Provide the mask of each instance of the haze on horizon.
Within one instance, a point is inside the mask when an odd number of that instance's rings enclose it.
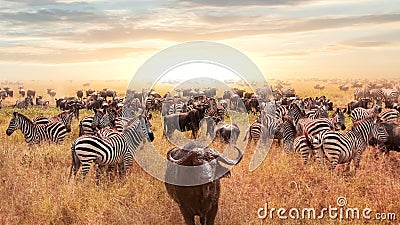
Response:
[[[153,0],[141,0],[133,2],[125,0],[105,1],[95,0],[0,0],[0,80],[129,80],[144,62],[159,51],[176,44],[189,41],[200,40],[213,41],[228,45],[241,51],[256,63],[266,78],[303,78],[310,77],[333,78],[393,78],[400,77],[400,9],[398,0],[345,0],[341,1],[303,0],[246,0],[242,1],[180,0],[159,1]]]

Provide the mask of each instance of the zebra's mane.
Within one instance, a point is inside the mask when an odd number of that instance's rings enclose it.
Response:
[[[359,124],[371,119],[379,118],[380,117],[374,114],[373,114],[371,115],[370,115],[362,119],[355,122],[353,122],[352,126],[352,130],[355,126],[359,125]]]
[[[31,119],[24,115],[20,113],[16,112],[14,112],[14,117],[16,117],[18,115],[19,116],[28,122],[32,124],[34,124],[34,123]]]

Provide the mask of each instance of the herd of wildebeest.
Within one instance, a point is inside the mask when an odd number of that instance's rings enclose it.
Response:
[[[265,86],[252,91],[233,88],[218,95],[218,90],[212,87],[200,89],[191,88],[170,91],[162,95],[153,90],[128,90],[124,96],[118,96],[117,92],[106,88],[100,91],[88,90],[78,90],[75,96],[55,99],[56,91],[48,88],[47,93],[62,112],[49,118],[42,116],[35,118],[27,118],[22,111],[14,112],[6,132],[9,136],[16,130],[21,129],[25,139],[30,145],[45,141],[60,143],[71,129],[72,118],[79,119],[79,136],[71,145],[72,162],[70,176],[75,175],[81,169],[82,177],[86,176],[93,164],[97,164],[95,176],[99,179],[103,173],[117,173],[122,177],[132,164],[135,153],[145,142],[151,142],[156,138],[171,138],[175,132],[189,132],[193,141],[184,146],[172,148],[167,154],[168,163],[165,183],[168,194],[176,201],[187,224],[194,224],[194,216],[199,216],[201,224],[213,224],[217,212],[221,178],[230,177],[230,172],[221,164],[236,165],[241,161],[242,151],[235,145],[241,132],[249,143],[263,144],[269,139],[277,139],[277,144],[287,153],[299,154],[306,165],[311,158],[322,164],[327,161],[330,169],[334,169],[338,164],[349,164],[354,161],[354,171],[358,168],[363,152],[368,145],[374,145],[387,155],[391,151],[400,151],[400,128],[398,121],[400,106],[398,102],[400,87],[391,82],[359,82],[352,82],[354,100],[348,102],[347,107],[339,107],[326,96],[299,98],[294,88],[287,88],[289,82],[278,82],[273,86]],[[206,135],[235,148],[239,155],[234,159],[229,159],[217,151],[202,144],[198,140],[201,124],[206,124]],[[23,109],[33,106],[33,98],[36,105],[45,106],[50,103],[39,96],[35,96],[35,91],[19,88],[19,99],[13,107]],[[236,124],[227,122],[232,112],[253,114],[257,119],[249,125],[247,130],[241,131]],[[163,126],[163,137],[155,137],[151,127],[152,114],[161,114]],[[189,175],[177,165],[192,166],[200,166],[201,170]],[[14,93],[9,87],[0,90],[0,98],[13,97]],[[80,109],[93,110],[93,115],[83,118],[79,118]],[[193,186],[182,186],[183,179],[192,179],[200,184]],[[345,120],[347,114],[351,119],[352,127],[346,127]],[[337,89],[347,92],[350,87],[342,84]],[[322,84],[318,84],[313,87],[321,91],[326,87]]]

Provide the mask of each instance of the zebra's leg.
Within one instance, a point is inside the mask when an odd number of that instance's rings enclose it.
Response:
[[[88,159],[90,160],[81,161],[82,169],[81,171],[82,177],[84,180],[86,176],[90,169],[92,162],[93,164],[93,159]]]

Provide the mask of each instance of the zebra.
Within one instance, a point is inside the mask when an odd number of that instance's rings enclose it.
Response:
[[[379,116],[382,121],[388,123],[397,123],[398,121],[399,116],[399,112],[395,109],[387,109],[378,114],[380,115]]]
[[[383,90],[380,88],[376,88],[378,89],[371,89],[369,92],[369,94],[372,99],[379,100],[381,101],[385,99],[385,95]]]
[[[306,117],[312,119],[324,118],[328,118],[328,111],[326,110],[326,106],[319,107],[319,106],[315,109],[313,109],[306,113]]]
[[[146,116],[140,115],[140,116],[131,120],[126,128],[123,132],[106,136],[108,137],[103,136],[87,135],[79,137],[74,141],[71,147],[72,157],[72,161],[69,178],[70,178],[73,171],[74,177],[81,166],[82,166],[82,176],[85,177],[89,170],[92,163],[98,164],[100,169],[106,166],[120,166],[121,171],[119,172],[122,174],[131,167],[133,158],[137,149],[145,139],[151,142],[154,140],[154,135],[152,131],[151,126]]]
[[[38,144],[42,141],[51,141],[57,143],[59,143],[63,141],[66,135],[67,130],[64,124],[60,122],[56,121],[45,124],[37,124],[24,115],[14,111],[11,121],[6,131],[6,133],[9,137],[15,130],[20,129],[24,135],[25,141],[28,143]]]
[[[82,119],[79,123],[79,136],[88,135],[93,135],[95,134],[95,130],[92,128],[92,124],[93,122],[94,116],[86,116],[86,117]]]
[[[385,100],[390,101],[397,103],[398,102],[399,92],[395,89],[386,89],[382,88],[382,90],[384,94]]]
[[[287,153],[292,152],[294,148],[294,141],[297,135],[297,128],[292,118],[288,116],[284,116],[283,118],[282,116],[283,121],[282,126],[283,132],[284,152]]]
[[[338,164],[349,163],[353,160],[354,161],[355,171],[359,166],[361,156],[363,152],[368,144],[368,140],[372,137],[376,138],[380,140],[383,138],[378,136],[379,131],[381,126],[381,121],[377,121],[377,115],[372,115],[353,123],[352,129],[343,133],[335,131],[328,131],[320,135],[315,139],[311,145],[313,149],[319,149],[320,159],[327,158],[330,163],[330,169],[335,169]],[[312,141],[308,140],[309,144]]]
[[[372,115],[381,113],[382,112],[382,108],[379,104],[375,104],[372,108],[368,109],[363,109],[365,108],[358,107],[352,110],[351,114],[350,115],[352,121],[355,122],[357,121],[365,118]]]
[[[311,139],[315,136],[321,135],[323,133],[332,130],[338,131],[339,130],[346,130],[344,113],[346,112],[346,108],[342,109],[338,108],[337,109],[330,119],[324,118],[314,119],[300,119],[298,129],[300,135],[293,140],[293,147],[294,151],[300,153],[303,160],[304,164],[307,164],[308,158],[312,158],[316,154],[307,143],[307,138]],[[293,132],[292,130],[288,132]]]
[[[72,120],[74,115],[74,111],[72,110],[66,110],[53,117],[49,118],[43,116],[39,116],[32,120],[34,122],[37,124],[46,124],[52,122],[60,122],[64,124],[67,132],[71,132],[71,128]]]
[[[370,97],[370,93],[368,89],[366,88],[362,89],[356,88],[354,91],[354,98],[355,100],[359,100],[364,98],[368,98]]]
[[[185,112],[187,111],[187,107],[185,103],[173,103],[170,107],[168,111],[168,115],[178,113]]]
[[[254,122],[253,122],[247,130],[244,138],[243,141],[246,141],[248,135],[249,138],[248,143],[251,143],[252,139],[256,144],[260,139],[264,142],[267,138],[271,138],[278,139],[278,144],[280,144],[281,140],[282,138],[283,140],[282,129],[282,119],[278,119],[268,114],[266,114],[261,117],[260,117]]]
[[[29,105],[32,106],[33,106],[33,99],[31,97],[27,97],[22,101],[18,101],[17,99],[16,105],[15,103],[14,108],[22,109],[24,109],[22,108],[27,109]]]

